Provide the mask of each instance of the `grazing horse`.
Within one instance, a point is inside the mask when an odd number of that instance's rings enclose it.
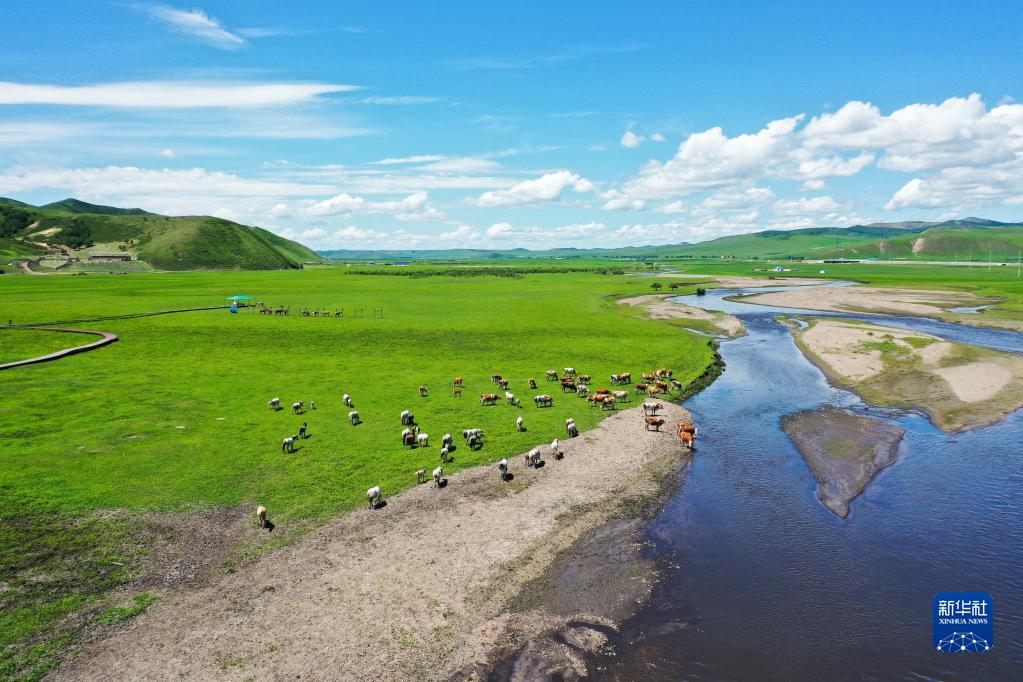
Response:
[[[663,418],[651,417],[644,417],[645,426],[646,430],[650,430],[651,425],[655,429],[653,430],[659,431],[661,426],[666,422]]]

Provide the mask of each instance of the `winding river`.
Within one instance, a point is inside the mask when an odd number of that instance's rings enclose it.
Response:
[[[833,387],[798,350],[788,329],[771,318],[795,311],[725,300],[740,295],[780,289],[713,290],[703,297],[683,296],[673,300],[739,316],[750,334],[720,345],[727,369],[715,383],[687,403],[701,428],[699,446],[682,487],[648,529],[651,550],[666,568],[648,604],[622,627],[615,655],[594,661],[598,679],[613,680],[1009,680],[1023,677],[1023,410],[995,425],[951,436],[932,426],[923,415],[867,406],[850,392]],[[897,423],[907,430],[897,462],[880,474],[855,501],[848,519],[837,518],[816,499],[816,481],[778,421],[787,413],[825,405],[839,406]],[[995,602],[994,647],[985,654],[945,654],[934,651],[931,642],[932,599],[938,591],[988,591]],[[1023,335],[912,318],[845,315],[924,332],[952,340],[1023,353]]]

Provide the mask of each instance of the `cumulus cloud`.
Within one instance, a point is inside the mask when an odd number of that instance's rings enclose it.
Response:
[[[245,83],[220,81],[154,81],[120,82],[77,86],[19,83],[0,81],[0,104],[53,105],[141,108],[237,108],[278,106],[312,101],[325,94],[357,90],[356,86],[322,83],[268,82]]]
[[[601,206],[601,210],[619,210],[636,211],[644,209],[646,204],[644,200],[631,198],[624,195],[620,192],[612,189],[601,196],[607,201]]]
[[[172,159],[176,158],[177,156],[176,152],[170,148],[163,148],[159,153],[159,155],[165,158]]]
[[[844,206],[830,196],[817,196],[819,197],[779,200],[773,204],[773,209],[777,215],[783,215],[787,216],[813,214],[825,214],[843,210]]]
[[[666,162],[651,161],[641,168],[637,176],[625,184],[624,193],[632,197],[650,199],[689,195],[701,191],[730,186],[761,175],[772,165],[782,160],[792,144],[793,132],[803,116],[798,116],[772,121],[764,128],[756,133],[727,137],[719,126],[690,136],[679,146],[676,156]]]
[[[427,192],[416,192],[399,200],[389,201],[366,201],[363,197],[355,196],[343,192],[330,198],[312,204],[304,210],[307,215],[319,217],[330,216],[347,216],[357,212],[392,214],[395,219],[405,221],[439,219],[444,218],[444,214],[429,204]]]
[[[812,191],[818,191],[824,189],[828,184],[822,179],[809,179],[802,183],[799,188],[800,190],[805,192]]]
[[[907,208],[932,208],[954,206],[980,207],[997,204],[1017,206],[1023,204],[1023,161],[1015,161],[991,167],[981,168],[964,166],[944,169],[930,178],[913,178],[897,191],[885,205],[886,209],[893,210]]]
[[[639,147],[645,139],[644,137],[636,134],[632,130],[627,130],[621,138],[620,142],[621,146],[631,149]]]
[[[561,170],[546,174],[538,178],[522,181],[506,189],[487,192],[481,195],[475,202],[480,207],[504,207],[534,204],[559,200],[563,192],[569,189],[579,193],[586,193],[595,191],[595,186],[587,179],[567,170]]]

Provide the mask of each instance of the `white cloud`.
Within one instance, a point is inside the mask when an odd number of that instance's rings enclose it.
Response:
[[[665,142],[666,140],[665,136],[659,133],[654,133],[649,136],[649,140],[656,142]]]
[[[688,208],[685,203],[680,200],[677,200],[664,206],[660,209],[662,213],[669,215],[674,214],[678,214],[686,212]]]
[[[624,193],[637,198],[668,198],[737,184],[764,174],[769,167],[783,159],[793,143],[793,133],[803,115],[773,121],[757,133],[729,137],[718,127],[690,135],[679,147],[675,156],[666,162],[651,161],[644,165],[637,176],[625,184]]]
[[[194,37],[213,47],[226,50],[238,50],[247,43],[241,36],[224,28],[219,21],[199,9],[185,10],[178,9],[163,5],[152,5],[144,8],[150,15],[167,25],[173,31]]]
[[[616,190],[612,189],[600,196],[607,201],[601,206],[601,210],[622,210],[635,211],[645,209],[646,201],[639,199],[633,199],[626,196]]]
[[[451,157],[434,160],[418,168],[418,170],[441,173],[465,173],[469,174],[476,173],[493,172],[503,168],[501,164],[490,159],[475,157]]]
[[[483,194],[474,202],[481,207],[496,207],[526,205],[559,200],[563,192],[568,189],[581,193],[593,192],[596,188],[589,180],[567,170],[561,170],[546,174],[538,178],[522,181],[506,189],[491,191]]]
[[[442,219],[445,215],[428,203],[428,194],[424,192],[416,192],[399,200],[370,202],[361,197],[351,195],[343,192],[325,200],[314,203],[304,210],[307,215],[318,217],[329,216],[347,216],[358,212],[391,214],[395,219],[404,221]]]
[[[346,193],[340,193],[328,199],[317,202],[306,209],[306,213],[313,216],[328,216],[349,215],[361,209],[366,201],[361,197],[352,196]]]
[[[869,153],[864,153],[854,157],[845,158],[838,156],[807,158],[799,162],[796,177],[810,179],[840,176],[850,176],[855,175],[874,162],[875,156]]]
[[[321,83],[270,82],[256,83],[209,81],[154,81],[122,82],[77,86],[15,83],[0,81],[0,104],[39,104],[81,106],[144,108],[237,108],[278,106],[312,101],[325,94],[357,90],[357,86]]]
[[[382,105],[399,106],[418,105],[435,103],[445,101],[443,97],[421,96],[369,96],[357,100],[357,103]]]
[[[455,243],[461,245],[471,244],[477,241],[480,237],[480,233],[476,230],[467,225],[460,225],[454,230],[442,233],[437,236],[437,240],[446,243]]]
[[[159,155],[165,158],[172,159],[176,158],[177,156],[176,152],[170,148],[163,148],[159,153]]]
[[[621,146],[631,149],[639,147],[645,139],[644,137],[636,134],[630,130],[627,130],[622,136],[620,142]]]
[[[800,216],[808,214],[823,214],[843,210],[845,207],[830,196],[817,196],[819,197],[779,200],[772,205],[776,214],[791,216],[796,215]]]
[[[720,191],[707,197],[701,204],[702,208],[713,209],[742,209],[769,201],[774,197],[774,193],[770,188],[754,186],[742,189],[732,189]]]
[[[802,183],[799,188],[800,190],[805,192],[812,191],[818,191],[824,189],[828,184],[822,179],[809,179]]]
[[[967,207],[981,207],[993,205],[1023,206],[1023,159],[985,168],[969,167],[956,167],[944,169],[932,177],[912,179],[899,189],[885,205],[886,209],[893,210],[905,208],[930,208],[956,206]]]

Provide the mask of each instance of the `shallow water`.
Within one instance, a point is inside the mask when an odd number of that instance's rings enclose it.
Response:
[[[616,656],[596,661],[599,679],[642,680],[906,679],[977,680],[1020,679],[1023,661],[1023,416],[1018,412],[996,425],[952,436],[935,428],[921,415],[869,407],[849,392],[834,388],[798,351],[787,328],[770,318],[789,310],[723,300],[727,296],[757,291],[718,290],[703,297],[679,297],[678,301],[739,315],[750,335],[720,345],[728,369],[713,385],[687,403],[701,428],[698,449],[682,488],[648,529],[654,553],[667,567],[647,607],[624,624]],[[880,474],[852,504],[849,519],[838,519],[815,498],[816,481],[778,422],[784,414],[825,404],[841,406],[897,423],[907,430],[898,462]],[[994,647],[986,654],[942,654],[931,646],[931,600],[938,591],[988,591],[995,602]],[[916,319],[869,316],[871,320],[999,349],[1023,353],[1023,335]]]

